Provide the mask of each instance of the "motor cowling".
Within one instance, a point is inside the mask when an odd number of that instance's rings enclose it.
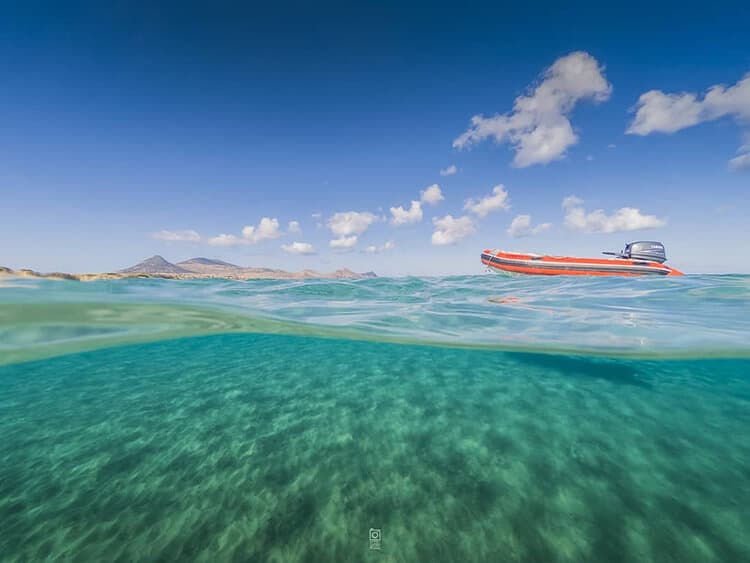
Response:
[[[620,253],[620,257],[635,260],[645,260],[659,263],[663,263],[667,260],[664,246],[662,243],[654,241],[637,241],[626,244],[625,249]]]

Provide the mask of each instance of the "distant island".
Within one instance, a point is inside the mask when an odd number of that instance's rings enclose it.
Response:
[[[378,277],[374,272],[358,273],[345,268],[329,273],[322,273],[307,269],[297,272],[289,272],[284,270],[252,267],[244,267],[219,260],[199,257],[172,264],[160,255],[155,255],[133,266],[115,272],[76,274],[56,272],[42,273],[27,269],[14,270],[10,268],[0,267],[0,275],[22,277],[31,277],[85,281],[109,279],[143,278],[188,279],[221,278],[238,280],[261,279],[360,279]]]

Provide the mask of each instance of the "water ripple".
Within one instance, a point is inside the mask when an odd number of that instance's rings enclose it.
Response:
[[[287,332],[449,345],[652,356],[667,355],[750,355],[750,275],[695,275],[672,279],[636,278],[510,277],[488,275],[435,278],[382,278],[359,280],[160,280],[150,279],[108,280],[87,283],[45,280],[15,280],[0,287],[0,363],[33,356],[31,350],[67,346],[99,347],[119,342],[221,332]]]

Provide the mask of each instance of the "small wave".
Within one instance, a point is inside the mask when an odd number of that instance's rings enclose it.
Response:
[[[87,283],[19,280],[0,288],[0,364],[120,344],[229,332],[262,332],[477,348],[640,357],[750,356],[750,276],[699,275],[672,279],[634,278],[541,278],[486,276],[459,276],[439,278],[382,278],[359,280],[105,280]]]

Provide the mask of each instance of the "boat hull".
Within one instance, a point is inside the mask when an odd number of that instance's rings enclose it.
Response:
[[[482,263],[495,270],[503,272],[536,275],[575,275],[598,276],[642,276],[646,275],[677,276],[684,275],[680,271],[660,263],[640,260],[583,258],[571,257],[547,256],[499,251],[486,250],[481,254]]]

